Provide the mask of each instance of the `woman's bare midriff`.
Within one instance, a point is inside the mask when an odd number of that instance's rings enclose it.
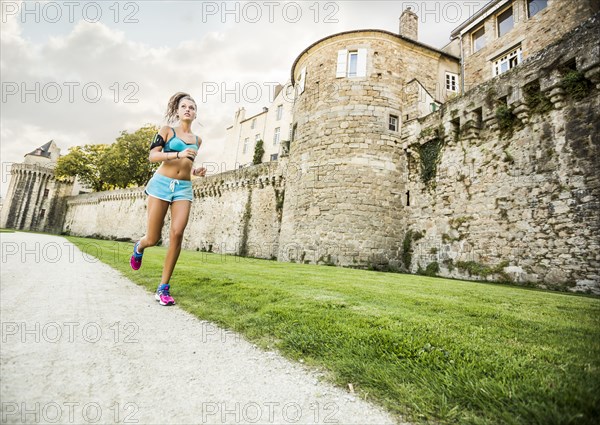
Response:
[[[170,163],[163,162],[157,171],[160,174],[173,179],[182,180],[191,180],[191,172],[193,164],[190,160],[186,158],[176,159],[169,162]]]

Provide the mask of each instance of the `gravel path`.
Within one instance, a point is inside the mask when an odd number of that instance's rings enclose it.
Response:
[[[176,307],[161,307],[148,292],[108,266],[85,254],[61,237],[18,232],[0,234],[1,250],[0,309],[1,332],[0,359],[0,381],[1,423],[44,423],[233,424],[248,423],[271,424],[386,424],[397,423],[389,414],[343,390],[321,382],[318,373],[286,360],[276,353],[262,351],[235,334],[198,319]]]

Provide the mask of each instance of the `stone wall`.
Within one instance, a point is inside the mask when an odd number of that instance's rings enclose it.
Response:
[[[190,220],[183,243],[184,248],[270,259],[276,257],[281,217],[282,200],[284,195],[284,170],[286,163],[285,158],[275,162],[270,162],[259,165],[225,173],[204,179],[197,179],[194,183],[195,198],[190,216]],[[164,239],[169,242],[166,233]]]
[[[193,183],[194,197],[190,218],[184,237],[183,248],[232,254],[240,254],[264,258],[273,258],[276,254],[283,193],[283,181],[282,168],[286,165],[284,160],[229,172],[201,179],[195,179]],[[145,234],[147,223],[147,203],[143,188],[135,188],[74,196],[69,198],[64,229],[66,233],[81,236],[92,236],[122,240],[137,240]],[[163,229],[162,243],[168,246],[169,238],[170,213],[168,212]]]
[[[398,256],[412,256],[409,270],[434,273],[438,266],[442,276],[515,281],[550,286],[563,286],[600,293],[600,142],[600,96],[600,42],[589,34],[599,34],[599,21],[598,16],[574,31],[561,43],[545,50],[506,74],[479,86],[462,97],[446,104],[442,110],[423,119],[409,122],[404,128],[403,141],[407,151],[409,203],[406,212],[408,230],[404,236],[405,246]],[[430,181],[425,184],[422,172],[432,171],[421,166],[421,157],[433,158],[437,166]],[[581,79],[584,89],[579,93],[574,86],[564,86],[566,74]]]
[[[146,196],[143,192],[143,188],[135,188],[77,195],[67,198],[67,212],[63,231],[71,235],[84,236],[89,236],[121,240],[135,240],[144,235],[147,222],[146,205]]]

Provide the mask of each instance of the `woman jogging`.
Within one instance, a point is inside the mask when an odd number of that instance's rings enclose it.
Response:
[[[161,305],[171,305],[175,303],[169,292],[171,276],[180,253],[184,230],[188,222],[193,197],[191,175],[205,176],[206,168],[193,168],[193,162],[202,141],[191,132],[191,126],[198,113],[195,101],[186,93],[178,92],[170,98],[165,118],[168,124],[179,122],[177,127],[163,126],[155,136],[150,147],[149,162],[163,162],[145,187],[145,192],[148,196],[148,221],[146,234],[135,244],[130,261],[131,266],[135,271],[141,267],[143,253],[146,248],[156,245],[160,238],[165,216],[170,205],[171,211],[170,242],[163,268],[161,281],[154,296]]]

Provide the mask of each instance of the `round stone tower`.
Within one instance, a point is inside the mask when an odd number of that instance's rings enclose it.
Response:
[[[53,170],[61,151],[52,140],[44,145],[25,155],[24,163],[11,165],[11,178],[8,189],[7,196],[0,215],[0,227],[22,230],[42,231],[56,233],[61,233],[66,209],[66,197],[71,194],[73,187],[73,179],[57,180]]]
[[[458,59],[404,36],[381,30],[358,30],[333,35],[317,41],[302,52],[292,66],[292,81],[296,91],[279,248],[279,260],[363,267],[399,266],[404,230],[404,209],[409,201],[405,186],[407,169],[405,152],[400,142],[402,120],[416,118],[426,102],[432,102],[446,71],[457,72]]]

